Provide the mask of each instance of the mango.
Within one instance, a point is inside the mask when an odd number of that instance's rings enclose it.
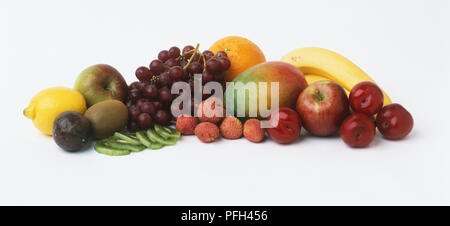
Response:
[[[259,64],[252,67],[241,73],[233,80],[232,84],[228,84],[225,93],[225,103],[228,114],[233,114],[239,117],[254,117],[255,109],[255,105],[257,109],[256,112],[258,118],[264,118],[268,116],[265,110],[272,111],[272,87],[274,90],[273,97],[278,96],[279,107],[290,107],[294,109],[298,95],[308,86],[304,74],[297,68],[290,64],[277,61],[272,61]],[[245,110],[245,116],[238,114],[243,107]],[[266,106],[261,105],[266,98]],[[276,85],[272,82],[278,82],[278,91]]]

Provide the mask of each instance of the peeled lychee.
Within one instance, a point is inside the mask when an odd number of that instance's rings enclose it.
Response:
[[[187,135],[191,135],[195,133],[195,128],[198,124],[198,121],[196,117],[186,115],[183,115],[179,116],[176,122],[176,129],[181,132],[181,134]]]
[[[264,138],[265,134],[265,130],[262,128],[261,127],[261,123],[259,120],[255,119],[248,119],[244,124],[243,134],[249,141],[257,143],[262,141]]]
[[[229,116],[224,119],[220,126],[220,132],[222,135],[224,137],[228,139],[237,139],[241,137],[242,135],[242,124],[240,121],[240,120],[235,117],[231,116]]]
[[[208,143],[212,142],[218,138],[219,136],[219,128],[214,124],[210,122],[202,122],[196,126],[195,129],[195,135],[203,142]]]
[[[207,122],[216,123],[220,122],[225,115],[226,113],[224,108],[223,107],[223,102],[219,99],[214,97],[210,97],[202,102],[203,103],[199,104],[197,112],[199,120],[203,122]],[[217,115],[217,113],[221,113],[221,115]]]

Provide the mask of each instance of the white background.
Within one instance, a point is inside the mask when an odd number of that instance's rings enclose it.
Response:
[[[1,1],[0,3],[0,43],[1,109],[0,204],[63,205],[111,205],[115,204],[138,205],[410,205],[450,205],[449,103],[450,51],[450,0],[401,1],[225,1],[28,1]],[[349,58],[371,75],[395,102],[400,103],[410,111],[416,120],[414,130],[405,140],[395,142],[384,140],[378,134],[369,148],[356,150],[349,148],[338,138],[316,138],[304,135],[294,144],[281,146],[268,139],[262,144],[253,144],[244,139],[233,141],[222,139],[214,144],[202,144],[194,137],[184,137],[177,145],[157,151],[147,151],[123,157],[110,157],[98,154],[93,149],[79,153],[67,153],[59,149],[50,137],[43,136],[22,113],[33,95],[44,88],[55,86],[72,87],[77,76],[84,68],[97,63],[108,63],[117,68],[129,83],[135,80],[134,71],[139,66],[148,64],[161,49],[198,43],[206,50],[214,41],[229,35],[241,35],[255,42],[264,52],[268,60],[278,60],[286,53],[296,48],[314,46],[331,49]]]

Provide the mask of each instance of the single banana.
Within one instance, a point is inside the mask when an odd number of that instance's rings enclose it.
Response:
[[[308,47],[294,50],[282,57],[281,61],[289,63],[300,69],[305,75],[309,75],[311,81],[320,77],[325,79],[320,80],[333,80],[342,86],[346,91],[350,91],[357,83],[364,81],[375,81],[367,75],[367,74],[351,61],[335,52],[326,49],[314,47]],[[392,104],[392,102],[388,95],[383,90],[384,98],[384,105]],[[309,84],[308,76],[305,77]]]

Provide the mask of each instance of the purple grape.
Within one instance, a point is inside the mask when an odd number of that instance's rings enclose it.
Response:
[[[218,51],[216,54],[216,56],[220,58],[223,57],[228,57],[225,51]]]
[[[185,53],[194,49],[195,49],[193,46],[189,45],[187,46],[185,46],[182,51],[183,54],[185,58],[189,59],[192,55],[192,53],[188,54],[185,54]]]
[[[139,114],[137,122],[138,122],[140,128],[143,129],[147,129],[151,127],[152,125],[152,120],[151,116],[147,113],[143,113]]]
[[[158,55],[158,59],[162,61],[163,62],[164,62],[170,58],[169,53],[169,51],[165,50],[161,50],[163,51],[160,51]]]
[[[231,63],[229,59],[224,57],[223,58],[219,58],[218,60],[221,66],[221,71],[223,72],[229,69],[231,65]]]
[[[169,67],[171,67],[178,66],[178,62],[175,58],[172,58],[168,59],[166,62],[165,60],[165,64]]]
[[[163,106],[161,102],[159,101],[154,101],[151,103],[153,103],[157,111],[158,110],[159,110],[163,108]]]
[[[164,124],[168,123],[169,117],[169,116],[168,112],[167,112],[163,110],[158,110],[156,113],[154,118],[156,122],[160,124]]]
[[[149,99],[157,99],[158,97],[158,88],[154,85],[148,85],[144,88],[143,92],[144,96]]]
[[[172,84],[172,78],[170,77],[168,72],[163,72],[159,77],[159,81],[161,86],[166,86],[170,87]]]
[[[221,66],[220,62],[216,59],[214,58],[210,58],[212,59],[207,60],[206,65],[206,70],[210,71],[212,73],[220,72],[221,68]]]
[[[211,72],[207,71],[204,71],[202,74],[202,84],[205,84],[214,80],[214,76]]]
[[[169,57],[172,58],[178,58],[176,57],[180,56],[180,49],[178,47],[174,46],[175,47],[171,47],[169,50]]]
[[[214,57],[214,53],[213,52],[209,50],[205,50],[202,54],[204,55],[207,60],[213,57]]]
[[[191,63],[188,68],[189,73],[193,74],[202,73],[203,69],[203,65],[198,62],[191,62]]]
[[[172,79],[174,81],[178,81],[182,80],[184,71],[182,67],[178,66],[174,66],[169,69],[169,75]]]
[[[170,88],[164,87],[159,90],[159,100],[163,103],[169,103],[171,102],[173,98],[171,92]]]
[[[132,101],[136,101],[138,100],[142,97],[141,92],[137,89],[131,89],[129,93],[129,97]]]
[[[146,82],[140,82],[136,85],[136,89],[137,89],[142,92],[145,87],[146,87],[148,83]]]
[[[158,60],[153,60],[150,64],[150,69],[152,73],[158,75],[163,72],[164,72],[165,69],[163,64],[162,61]]]
[[[134,82],[129,85],[129,90],[136,89],[137,89],[137,85],[140,83],[137,81]]]
[[[140,106],[139,108],[142,113],[147,113],[151,115],[155,114],[156,113],[156,109],[153,103],[151,102],[146,102],[141,105]]]
[[[129,114],[131,119],[135,121],[137,121],[139,114],[141,113],[139,107],[135,106],[137,105],[133,105],[127,110],[129,110]]]
[[[142,66],[138,68],[137,69],[135,73],[136,76],[139,81],[149,81],[151,77],[151,73],[150,69],[144,66]]]
[[[147,102],[149,101],[143,98],[140,99],[136,101],[136,106],[138,107],[142,106],[145,102]]]

